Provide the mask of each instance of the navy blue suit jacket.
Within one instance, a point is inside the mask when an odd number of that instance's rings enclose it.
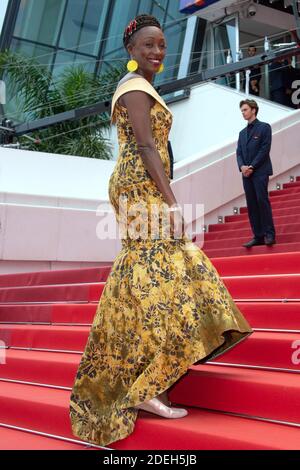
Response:
[[[254,174],[267,175],[273,175],[273,170],[270,155],[270,151],[272,140],[272,130],[270,124],[256,120],[253,127],[248,137],[247,132],[247,127],[242,130],[239,135],[237,150],[237,161],[240,172],[241,170],[241,166],[246,165],[252,165],[254,169],[253,176]]]

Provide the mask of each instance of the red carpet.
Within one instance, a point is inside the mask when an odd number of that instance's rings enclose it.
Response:
[[[170,397],[175,404],[186,406],[190,413],[185,419],[167,420],[141,411],[133,435],[109,447],[119,449],[300,449],[300,179],[295,183],[286,184],[282,191],[272,191],[271,198],[274,211],[278,244],[272,247],[261,246],[246,250],[239,246],[251,237],[245,208],[239,215],[226,217],[226,223],[210,226],[205,238],[204,250],[211,258],[239,307],[255,331],[250,337],[214,361],[200,366],[192,365],[189,370],[171,390]],[[71,432],[68,411],[70,392],[96,309],[110,269],[109,265],[97,268],[0,275],[0,340],[5,341],[5,364],[0,364],[0,449],[59,449],[78,450],[96,448],[76,439]]]

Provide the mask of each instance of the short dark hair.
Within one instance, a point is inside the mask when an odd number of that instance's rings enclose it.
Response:
[[[252,44],[248,46],[248,50],[250,48],[255,48],[253,49],[257,50],[256,46]]]
[[[259,107],[256,101],[251,99],[245,99],[240,102],[240,108],[244,105],[246,104],[247,105],[252,109],[254,109],[256,110],[255,115],[257,115],[259,110]]]
[[[138,31],[144,27],[150,26],[154,26],[160,28],[158,29],[162,29],[161,25],[157,18],[151,15],[145,14],[140,14],[133,19],[124,30],[123,39],[123,44],[126,49],[134,33]]]

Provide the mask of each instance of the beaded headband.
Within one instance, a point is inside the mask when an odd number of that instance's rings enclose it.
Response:
[[[135,30],[136,32],[137,26],[137,22],[136,20],[132,20],[127,27],[125,31],[125,35],[127,36],[131,36],[132,35]]]

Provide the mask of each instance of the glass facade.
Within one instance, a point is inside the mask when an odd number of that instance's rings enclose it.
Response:
[[[9,0],[8,9],[12,15],[7,22],[9,27],[4,27],[5,37],[1,43],[12,50],[35,58],[49,69],[54,79],[58,79],[68,66],[81,64],[87,71],[98,76],[127,61],[129,57],[123,46],[122,39],[124,28],[132,18],[141,13],[153,14],[159,19],[163,27],[167,42],[167,52],[164,63],[164,72],[155,76],[155,85],[172,81],[226,63],[229,51],[233,61],[238,60],[239,51],[247,55],[248,45],[254,42],[259,53],[263,50],[264,32],[248,19],[243,19],[238,10],[230,15],[217,17],[212,22],[198,16],[192,27],[189,13],[180,13],[180,5],[196,5],[196,2],[181,0]],[[239,88],[241,77],[237,75],[219,79],[217,83]],[[279,40],[283,35],[278,27],[275,31],[266,18],[265,31],[269,31],[270,42]],[[268,98],[267,73],[265,86],[261,80],[261,96]],[[15,97],[5,107],[12,110]],[[286,42],[292,39],[289,32],[283,37]],[[215,3],[208,0],[204,4]]]
[[[179,0],[69,0],[14,0],[18,8],[15,24],[9,42],[9,48],[35,58],[43,64],[49,67],[52,72],[54,78],[59,76],[64,70],[66,66],[74,64],[82,64],[87,70],[96,74],[106,71],[121,60],[127,61],[128,57],[122,42],[122,33],[129,21],[139,13],[147,13],[152,14],[158,18],[163,26],[168,44],[168,48],[164,72],[156,78],[158,82],[177,78],[179,63],[185,35],[187,15],[180,13],[179,8],[180,4]]]

